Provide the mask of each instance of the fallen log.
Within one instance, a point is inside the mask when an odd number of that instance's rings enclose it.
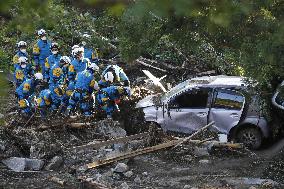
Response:
[[[142,65],[155,69],[163,72],[167,72],[167,70],[162,69],[158,67],[153,66],[142,61],[138,59],[137,58],[136,62]]]

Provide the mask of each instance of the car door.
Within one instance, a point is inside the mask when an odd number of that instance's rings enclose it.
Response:
[[[214,121],[215,123],[215,129],[216,129],[220,132],[228,134],[231,128],[239,123],[241,117],[245,102],[245,97],[239,92],[233,90],[225,89],[215,89],[214,94],[213,103],[212,101],[212,106],[209,113],[209,122]]]
[[[197,89],[192,89],[185,91],[178,95],[172,98],[168,104],[167,110],[165,114],[165,129],[171,131],[186,133],[191,133],[197,130],[203,126],[207,124],[209,108],[208,104],[208,100],[210,96],[210,89],[206,88],[199,88]]]

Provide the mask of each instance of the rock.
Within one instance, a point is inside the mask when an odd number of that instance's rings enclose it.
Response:
[[[256,185],[264,185],[265,183],[269,183],[269,186],[274,187],[279,185],[279,183],[277,183],[277,182],[270,179],[253,178],[239,177],[235,177],[237,178],[227,178],[223,181],[225,181],[225,183],[232,185],[251,185],[249,186]]]
[[[26,171],[30,170],[37,171],[41,170],[44,164],[44,162],[43,160],[35,159],[22,158],[16,157],[12,157],[7,159],[6,159],[2,161],[3,163],[4,164],[11,169],[16,172]]]
[[[248,188],[250,189],[258,189],[256,187],[252,186],[250,187]]]
[[[118,173],[113,173],[112,178],[116,180],[120,180],[121,179],[121,175]]]
[[[148,173],[147,172],[143,172],[142,175],[146,177],[147,175],[148,177]]]
[[[185,189],[191,189],[192,187],[190,185],[186,185],[182,188]]]
[[[47,170],[58,170],[62,164],[63,162],[63,158],[60,156],[56,156],[52,158],[49,163],[45,168]]]
[[[209,162],[209,160],[205,159],[203,159],[199,161],[199,163],[204,164],[208,164]]]
[[[199,189],[196,187],[192,187],[189,189]]]
[[[134,175],[133,171],[128,171],[124,173],[124,176],[128,178],[132,177]]]
[[[6,147],[4,142],[0,141],[0,151],[3,151],[1,152],[5,151]]]
[[[195,146],[193,153],[195,156],[200,157],[209,156],[210,155],[208,151],[208,149],[203,147],[204,148],[196,147]]]
[[[127,183],[125,182],[123,182],[120,186],[119,188],[124,189],[129,189],[129,187]]]
[[[126,136],[126,131],[120,127],[119,126],[119,122],[110,120],[103,120],[99,122],[98,121],[98,125],[96,131],[97,132],[103,135],[108,136],[114,138],[122,137]]]
[[[128,170],[128,166],[124,163],[118,163],[114,169],[114,172],[121,173],[123,173],[127,171]]]
[[[0,113],[0,119],[3,119],[4,117],[4,115]]]
[[[135,179],[134,180],[135,183],[137,184],[141,184],[142,181],[141,180],[139,176],[137,175]]]

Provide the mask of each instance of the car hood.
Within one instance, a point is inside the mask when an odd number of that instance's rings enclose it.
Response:
[[[150,95],[148,96],[147,96],[141,100],[137,102],[139,103],[136,104],[136,108],[143,108],[151,106],[154,106],[155,105],[154,100],[156,97],[157,99],[157,95]]]

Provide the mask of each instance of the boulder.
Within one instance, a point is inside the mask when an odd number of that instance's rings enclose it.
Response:
[[[96,132],[100,133],[101,135],[108,136],[111,138],[125,137],[126,135],[126,131],[119,126],[119,122],[111,120],[105,119],[107,120],[103,120],[99,122],[97,127]]]
[[[118,163],[114,169],[113,171],[117,173],[126,173],[124,172],[128,171],[128,166],[124,163]]]
[[[133,171],[128,171],[124,173],[124,176],[128,178],[132,177],[134,175]]]
[[[120,186],[119,188],[124,189],[129,189],[130,188],[126,182],[123,182]]]
[[[142,182],[140,177],[137,175],[134,180],[135,183],[137,184],[141,184],[141,182]]]
[[[37,171],[41,170],[44,164],[44,161],[39,159],[19,158],[21,157],[13,157],[6,159],[1,162],[7,166],[7,167],[16,172],[29,171]]]

